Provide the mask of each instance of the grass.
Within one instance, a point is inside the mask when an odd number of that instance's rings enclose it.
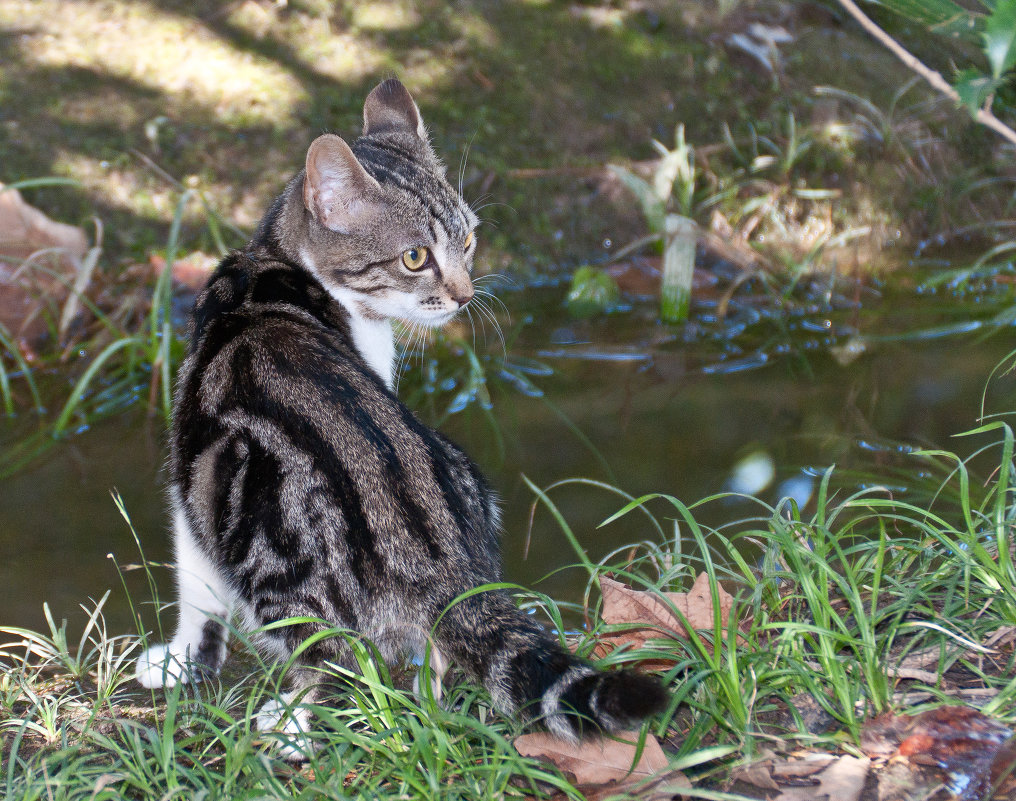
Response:
[[[653,660],[672,689],[671,706],[649,726],[676,765],[683,766],[701,797],[719,797],[730,769],[765,749],[857,750],[865,721],[882,712],[914,711],[958,701],[952,690],[957,679],[979,689],[982,711],[1009,723],[1016,721],[1013,647],[991,647],[992,635],[1016,625],[1016,574],[1013,563],[1013,522],[1016,517],[1013,431],[1000,419],[967,434],[981,443],[967,459],[940,450],[913,453],[915,463],[935,464],[946,474],[938,492],[920,503],[900,501],[880,486],[849,493],[837,489],[834,469],[824,473],[814,507],[805,514],[790,501],[769,506],[755,499],[759,514],[714,529],[701,525],[696,516],[723,494],[690,505],[667,493],[632,498],[607,484],[583,481],[587,491],[619,494],[625,502],[603,525],[638,512],[645,521],[646,539],[593,563],[553,502],[556,486],[536,490],[536,503],[559,521],[563,543],[572,548],[589,580],[586,603],[564,602],[526,593],[521,601],[568,635],[572,646],[585,655],[619,627],[605,624],[593,599],[598,576],[609,574],[647,592],[682,591],[695,574],[706,573],[714,599],[721,584],[737,597],[727,623],[714,603],[713,624],[684,638],[652,638],[640,647],[614,650],[603,661],[606,666]],[[511,745],[519,727],[491,711],[486,693],[467,683],[451,681],[443,703],[407,691],[405,669],[382,664],[369,644],[349,631],[327,632],[348,639],[357,657],[356,670],[328,667],[337,696],[313,707],[319,723],[311,735],[321,748],[306,767],[295,769],[274,756],[271,735],[257,732],[253,719],[262,702],[278,696],[286,666],[267,663],[240,632],[226,674],[211,681],[161,692],[141,692],[132,681],[132,663],[148,636],[110,634],[102,622],[107,595],[85,608],[88,622],[77,638],[50,618],[47,634],[6,627],[0,654],[0,730],[5,768],[0,779],[7,798],[88,798],[219,797],[519,798],[555,791],[576,799],[584,796],[551,766],[520,756]],[[907,657],[924,653],[935,681],[907,679]],[[988,481],[974,480],[972,463],[993,464]],[[818,719],[801,714],[805,697],[818,709]]]

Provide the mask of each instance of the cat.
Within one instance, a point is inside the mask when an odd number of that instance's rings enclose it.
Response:
[[[309,146],[305,166],[268,210],[247,247],[223,258],[195,303],[192,339],[175,386],[169,465],[179,622],[171,643],[153,646],[138,660],[136,677],[144,687],[169,686],[218,671],[226,656],[226,620],[235,613],[250,630],[292,617],[319,619],[366,635],[387,661],[422,654],[432,642],[432,664],[442,666],[450,659],[487,689],[495,706],[573,742],[585,733],[624,729],[660,709],[668,696],[658,679],[628,670],[602,672],[566,650],[503,591],[485,591],[448,606],[473,587],[501,580],[498,500],[482,476],[461,449],[420,421],[393,393],[395,361],[392,319],[425,326],[442,326],[470,301],[478,218],[446,179],[413,99],[400,81],[389,78],[370,92],[364,104],[364,131],[351,147],[337,135],[323,134]],[[350,663],[350,649],[342,637],[327,637],[300,651],[284,705],[268,703],[259,716],[259,727],[306,733],[310,716],[303,705],[285,714],[291,700],[314,701],[322,662]],[[287,659],[324,624],[302,623],[264,631],[259,638],[268,651]],[[307,751],[296,737],[286,757],[304,759]]]

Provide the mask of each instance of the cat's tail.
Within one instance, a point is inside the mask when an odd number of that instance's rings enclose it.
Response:
[[[437,647],[486,686],[497,708],[508,714],[516,714],[545,728],[557,737],[574,741],[585,735],[630,729],[665,706],[668,695],[662,683],[654,677],[630,670],[601,671],[567,651],[534,620],[519,610],[506,593],[488,592],[468,598],[447,610],[437,629]]]

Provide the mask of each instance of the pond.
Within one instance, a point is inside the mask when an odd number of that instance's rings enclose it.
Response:
[[[829,466],[885,477],[885,469],[918,470],[905,453],[909,447],[937,446],[969,453],[966,445],[949,437],[976,426],[984,391],[988,411],[1014,409],[1016,382],[1011,375],[988,376],[1013,348],[1011,330],[983,324],[1012,305],[1011,284],[999,283],[976,304],[906,288],[870,290],[860,307],[829,292],[804,291],[793,304],[782,298],[779,314],[748,313],[752,303],[735,304],[718,322],[715,303],[703,296],[691,324],[670,328],[657,324],[652,304],[637,299],[626,312],[572,319],[563,309],[564,288],[551,285],[503,293],[515,315],[518,334],[508,351],[507,363],[514,374],[498,380],[499,350],[487,362],[493,421],[474,403],[442,426],[479,461],[504,500],[506,578],[565,600],[580,601],[587,576],[581,569],[558,570],[579,561],[549,514],[539,509],[529,530],[533,496],[522,475],[541,487],[566,478],[583,477],[609,483],[635,495],[661,491],[691,502],[726,489],[749,489],[771,504],[786,494],[807,505],[818,472]],[[112,633],[132,632],[130,607],[116,568],[121,566],[134,603],[150,599],[135,540],[110,495],[120,493],[149,561],[171,561],[163,486],[164,430],[160,421],[137,412],[100,423],[49,451],[32,466],[3,481],[0,511],[0,623],[45,629],[44,604],[78,631],[85,615],[77,606],[113,590],[104,610]],[[618,496],[587,485],[556,488],[551,495],[594,560],[652,533],[635,516],[600,530],[596,526],[624,503]],[[704,519],[713,525],[754,513],[751,504],[731,499],[710,506]],[[170,599],[170,571],[155,569],[163,599]],[[417,360],[409,373],[426,372]]]

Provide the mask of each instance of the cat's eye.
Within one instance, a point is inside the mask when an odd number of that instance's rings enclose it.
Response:
[[[464,252],[468,250],[473,242],[474,238],[473,232],[469,232],[465,239],[463,248]]]
[[[429,250],[425,247],[416,247],[405,251],[402,255],[402,262],[406,268],[412,271],[419,271],[424,267],[428,260]]]

